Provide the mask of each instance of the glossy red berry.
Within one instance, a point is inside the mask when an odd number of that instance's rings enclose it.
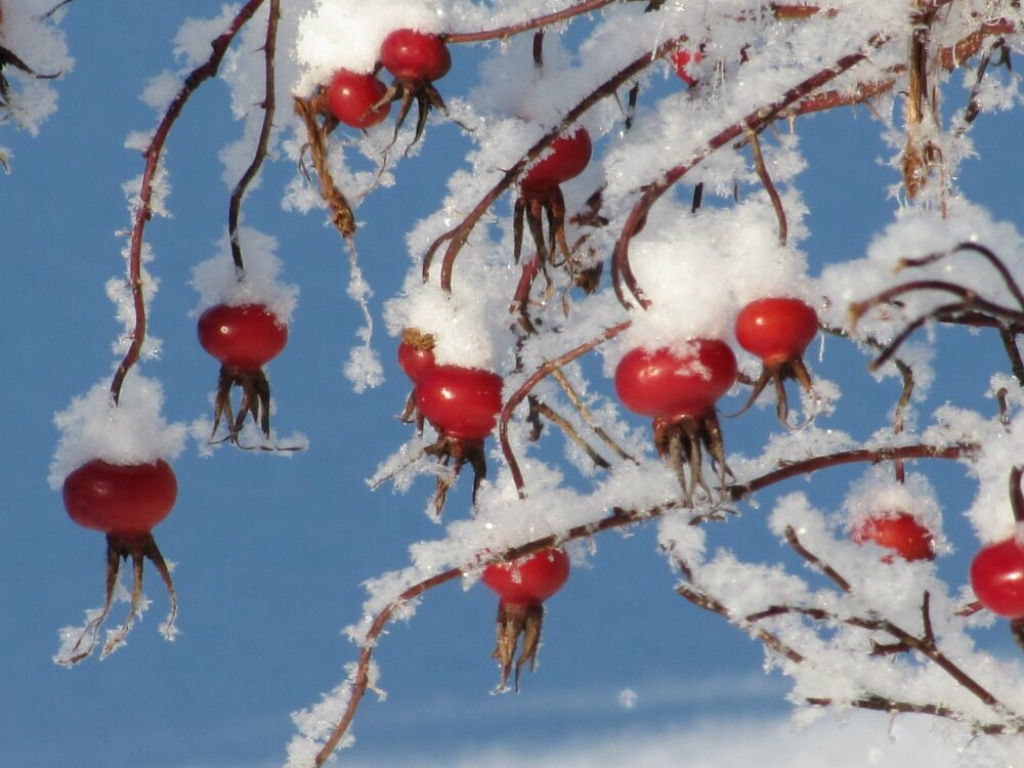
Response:
[[[327,103],[331,111],[339,121],[352,127],[364,129],[374,126],[386,119],[390,110],[390,101],[381,102],[387,91],[386,85],[369,73],[357,73],[343,69],[336,72],[326,90]]]
[[[441,36],[408,29],[398,29],[388,34],[382,44],[380,54],[381,63],[396,79],[411,81],[433,81],[442,78],[451,68],[451,58],[446,44]]]
[[[855,524],[851,532],[851,539],[858,544],[873,542],[883,547],[894,550],[896,554],[908,561],[935,560],[934,543],[932,533],[913,516],[905,512],[882,512],[866,517]],[[891,562],[891,557],[883,559]]]
[[[569,558],[561,549],[547,548],[509,563],[498,563],[487,566],[481,577],[484,584],[497,594],[503,603],[515,605],[535,605],[543,602],[561,589],[568,579],[570,568]]]
[[[735,383],[737,376],[737,364],[733,352],[725,342],[714,339],[695,339],[689,341],[685,352],[679,354],[667,348],[660,348],[652,352],[641,348],[633,349],[623,357],[615,372],[615,388],[620,401],[629,409],[637,414],[671,422],[683,417],[700,417],[712,409],[714,405]]]
[[[1012,619],[1024,618],[1024,548],[1014,537],[981,548],[975,556],[970,567],[970,578],[973,591],[982,605],[997,615]]]
[[[161,459],[151,463],[127,465],[112,464],[100,459],[95,459],[75,469],[67,476],[63,485],[63,498],[66,510],[73,521],[84,527],[127,539],[146,535],[170,513],[177,497],[177,484],[175,475],[169,464]]]
[[[699,64],[704,56],[699,50],[692,54],[687,50],[680,49],[672,57],[673,64],[678,77],[686,84],[691,87],[695,86],[699,81],[689,73],[687,65],[692,61]]]
[[[548,190],[576,177],[585,170],[592,156],[592,142],[588,131],[580,126],[574,132],[559,137],[552,143],[549,153],[526,171],[520,183],[523,192]]]
[[[228,368],[245,371],[259,370],[285,348],[288,337],[288,328],[264,306],[255,304],[241,305],[228,305],[220,304],[207,309],[201,316],[198,323],[198,335],[200,343],[207,352]]]
[[[435,367],[434,340],[432,336],[413,329],[406,329],[403,333],[397,352],[398,361],[400,366],[412,382],[416,383],[429,371]]]
[[[743,307],[736,320],[736,339],[744,349],[761,358],[766,365],[777,364],[800,358],[818,331],[818,319],[814,310],[800,299],[770,297],[756,300]]]
[[[427,419],[446,437],[469,440],[482,440],[492,432],[502,407],[502,378],[496,374],[482,370],[449,365],[439,365],[424,373],[415,386],[416,406],[421,414]]]

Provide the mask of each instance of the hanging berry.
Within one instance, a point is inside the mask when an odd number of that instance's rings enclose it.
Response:
[[[217,386],[213,432],[216,432],[223,416],[227,421],[229,433],[226,439],[236,445],[247,414],[251,414],[265,436],[270,436],[270,387],[263,367],[285,348],[288,337],[288,329],[267,307],[256,304],[231,305],[217,304],[203,312],[198,322],[198,336],[201,346],[222,364]],[[233,415],[230,392],[236,385],[243,391],[237,415]]]
[[[544,602],[561,589],[569,578],[570,564],[568,556],[559,548],[546,548],[514,561],[489,565],[483,572],[481,581],[499,596],[496,632],[497,637],[493,658],[499,661],[500,673],[499,689],[505,691],[521,636],[522,648],[515,666],[514,688],[518,691],[522,667],[527,664],[534,669],[540,641],[544,614]]]
[[[67,654],[58,659],[61,663],[72,665],[88,657],[99,642],[99,632],[110,611],[122,561],[131,559],[133,575],[128,617],[119,629],[109,634],[101,655],[106,656],[123,644],[139,612],[142,598],[144,560],[151,561],[165,584],[170,600],[170,611],[164,632],[171,637],[177,610],[177,600],[169,569],[152,535],[153,528],[169,515],[177,498],[177,480],[171,467],[163,458],[151,463],[116,464],[95,458],[73,470],[63,481],[63,500],[67,513],[74,522],[86,528],[107,534],[107,564],[105,599],[100,613],[90,620]]]

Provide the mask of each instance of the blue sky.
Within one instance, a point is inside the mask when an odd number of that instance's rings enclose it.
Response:
[[[175,512],[156,532],[165,556],[176,562],[182,636],[170,646],[154,631],[167,603],[151,572],[148,593],[155,604],[119,654],[66,671],[51,662],[59,627],[76,623],[102,596],[103,538],[72,525],[45,479],[57,436],[52,415],[110,373],[110,344],[120,330],[102,286],[121,269],[119,230],[128,226],[122,183],[142,171],[141,158],[123,148],[125,135],[154,125],[153,113],[136,98],[149,77],[173,65],[170,42],[182,18],[209,12],[200,0],[140,6],[122,0],[97,7],[73,2],[63,23],[77,66],[57,86],[61,107],[34,139],[0,124],[0,144],[13,149],[12,174],[0,178],[3,218],[0,344],[5,382],[0,575],[0,656],[4,661],[0,737],[8,763],[25,767],[70,764],[114,768],[259,767],[278,764],[294,731],[288,716],[339,682],[356,651],[339,631],[358,617],[365,579],[405,565],[408,544],[441,532],[422,512],[430,488],[420,481],[407,496],[368,491],[363,481],[409,433],[397,420],[408,386],[393,360],[394,340],[377,331],[389,381],[379,389],[355,396],[341,369],[362,317],[344,292],[348,277],[344,251],[320,216],[281,213],[277,192],[293,170],[277,163],[245,205],[246,217],[279,238],[285,278],[302,290],[288,349],[270,367],[280,432],[308,434],[311,450],[290,460],[223,450],[202,459],[191,445],[176,465],[181,490]],[[772,753],[784,748],[785,684],[761,673],[761,649],[713,616],[695,610],[672,593],[674,575],[656,551],[652,530],[606,535],[549,608],[539,666],[518,696],[492,696],[493,595],[449,585],[428,595],[411,623],[394,626],[378,650],[387,702],[367,701],[356,723],[357,751],[343,757],[365,768],[404,764],[507,765],[506,752],[527,751],[534,766],[620,764],[616,744],[635,739],[678,756],[736,738],[734,717]],[[189,104],[168,145],[173,218],[153,221],[148,231],[162,288],[152,309],[152,331],[164,341],[164,358],[145,369],[165,382],[167,418],[186,421],[207,415],[218,367],[195,343],[190,267],[212,256],[226,220],[227,199],[216,151],[237,134],[221,83],[210,83]],[[811,167],[803,190],[811,206],[811,258],[857,256],[893,212],[883,190],[895,181],[889,169],[850,160],[887,155],[870,114],[864,110],[803,120],[798,126]],[[404,230],[436,206],[455,129],[433,120],[426,140],[438,147],[404,163],[397,188],[377,192],[362,210],[361,265],[375,290],[374,310],[400,286],[406,266]],[[1023,170],[1018,115],[981,119],[976,138],[983,157],[998,155],[998,162],[965,164],[960,184],[967,193],[1023,227],[1017,191]],[[955,468],[940,487],[951,509],[969,504],[972,489]],[[850,387],[843,402],[850,424],[875,390]],[[884,718],[842,733],[852,741],[872,732],[886,748]],[[863,359],[838,351],[830,364],[862,376]],[[764,546],[764,532],[749,534],[736,525],[737,548]],[[856,473],[837,472],[832,483],[838,498]],[[963,553],[943,565],[952,574],[966,566]],[[990,338],[979,354],[999,352]]]

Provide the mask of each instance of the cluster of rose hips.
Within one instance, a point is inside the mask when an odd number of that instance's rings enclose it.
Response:
[[[653,350],[635,348],[625,354],[616,369],[615,388],[620,401],[632,412],[653,419],[654,444],[658,452],[678,473],[685,503],[692,506],[697,489],[712,497],[701,473],[703,449],[708,451],[720,480],[723,484],[729,474],[715,403],[737,382],[738,368],[734,353],[726,342],[712,338],[689,338],[681,341],[678,347],[663,347]],[[806,389],[811,387],[810,377],[803,362],[803,353],[819,329],[816,312],[802,300],[788,297],[767,297],[746,304],[737,316],[735,331],[740,346],[762,360],[762,372],[753,385],[751,403],[769,383],[775,384],[779,415],[784,417],[786,397],[783,381],[796,378]]]
[[[135,464],[117,464],[95,458],[74,469],[63,481],[63,500],[68,514],[76,524],[107,534],[107,568],[104,603],[98,616],[91,620],[63,662],[71,665],[87,657],[97,644],[99,630],[112,606],[121,562],[131,560],[133,575],[128,619],[104,643],[103,656],[117,648],[129,633],[142,600],[142,576],[145,559],[153,563],[167,588],[172,607],[167,625],[172,628],[177,602],[170,571],[152,535],[153,528],[170,514],[177,496],[177,482],[172,467],[164,460]],[[222,364],[215,400],[214,435],[222,418],[228,423],[228,440],[236,444],[246,416],[250,414],[266,436],[270,434],[270,387],[262,367],[284,349],[289,330],[267,307],[256,304],[229,305],[220,303],[204,311],[197,324],[200,345]],[[243,391],[237,414],[233,414],[229,393],[236,385]]]
[[[327,104],[334,117],[343,124],[360,129],[368,129],[384,121],[388,116],[392,101],[401,101],[401,106],[395,129],[396,136],[413,102],[418,104],[418,115],[414,141],[420,138],[431,107],[444,110],[444,103],[433,82],[443,77],[451,68],[451,57],[444,39],[439,35],[408,29],[397,29],[388,34],[381,45],[378,65],[374,72],[356,72],[346,69],[336,71],[326,89]],[[393,83],[388,87],[376,76],[381,66],[394,77]]]
[[[407,328],[398,347],[398,362],[415,387],[402,417],[410,421],[415,410],[417,420],[429,422],[438,433],[438,441],[424,450],[427,454],[439,457],[446,465],[450,459],[455,462],[450,476],[438,478],[434,505],[435,513],[440,514],[449,487],[462,466],[469,462],[474,470],[474,497],[486,470],[483,448],[485,438],[493,431],[502,406],[502,377],[489,371],[452,365],[438,365],[435,360],[432,336]],[[563,586],[569,575],[569,559],[561,549],[549,547],[509,562],[492,563],[483,570],[481,580],[499,596],[495,649],[493,654],[501,669],[499,689],[505,690],[521,636],[522,648],[515,666],[515,689],[519,687],[522,666],[535,664],[544,614],[543,603]]]

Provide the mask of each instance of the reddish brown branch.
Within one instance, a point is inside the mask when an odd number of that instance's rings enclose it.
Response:
[[[276,107],[275,66],[277,28],[280,16],[279,0],[270,0],[266,38],[263,48],[264,58],[265,96],[261,105],[264,111],[264,115],[253,160],[242,175],[232,192],[229,203],[228,226],[230,246],[235,268],[240,276],[244,270],[244,265],[238,231],[241,204],[249,186],[258,173],[266,156]]]
[[[153,181],[159,167],[160,157],[170,130],[189,98],[202,83],[215,76],[226,53],[238,32],[252,17],[264,0],[249,0],[234,17],[227,30],[210,42],[212,51],[208,60],[194,69],[185,79],[181,87],[167,109],[143,155],[146,161],[137,201],[134,208],[134,222],[130,238],[128,276],[134,302],[135,324],[129,348],[114,374],[110,389],[112,401],[117,404],[125,376],[139,359],[146,334],[146,312],[142,281],[142,250],[144,230],[152,214]]]
[[[451,33],[445,37],[447,43],[471,43],[495,40],[503,40],[518,34],[563,22],[577,16],[589,13],[622,0],[584,0],[567,8],[514,24],[489,30],[484,30],[473,32]]]

